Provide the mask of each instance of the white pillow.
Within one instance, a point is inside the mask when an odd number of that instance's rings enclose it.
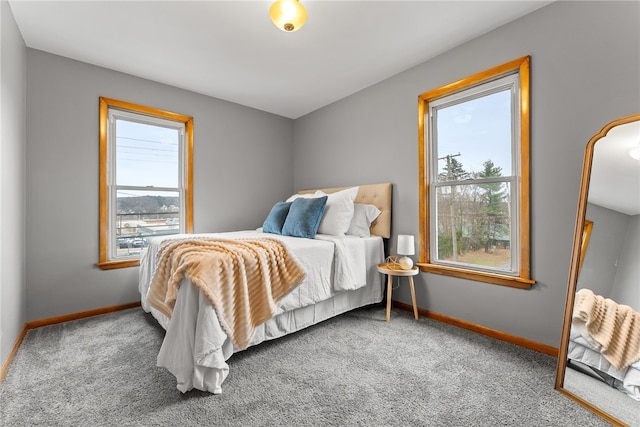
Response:
[[[353,202],[357,195],[359,187],[353,187],[348,189],[343,190],[330,194],[326,194],[320,190],[316,191],[315,196],[318,197],[326,195],[328,197],[324,213],[317,232],[321,234],[340,236],[344,236],[349,228],[354,214],[354,204]]]
[[[296,199],[299,198],[312,198],[321,197],[317,195],[312,193],[308,193],[306,194],[294,194],[288,198],[287,197],[286,202],[291,202]]]
[[[346,234],[361,237],[370,237],[370,227],[373,222],[382,212],[374,205],[356,203],[354,206],[354,214],[350,225]]]

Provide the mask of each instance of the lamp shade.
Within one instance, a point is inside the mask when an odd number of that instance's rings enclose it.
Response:
[[[278,0],[271,5],[269,12],[271,19],[276,26],[282,30],[288,32],[298,31],[304,24],[306,22],[307,14],[306,8],[297,0]]]
[[[398,255],[404,255],[398,259],[398,263],[401,269],[406,270],[413,268],[413,260],[406,255],[412,255],[415,253],[414,246],[414,239],[413,235],[398,235],[397,244],[397,251]]]
[[[397,246],[397,253],[400,255],[415,255],[414,242],[414,235],[398,235]]]

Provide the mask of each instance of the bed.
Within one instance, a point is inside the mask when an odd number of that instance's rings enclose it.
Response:
[[[598,379],[619,390],[635,400],[640,401],[640,315],[628,306],[619,304],[611,300],[595,294],[590,289],[582,289],[577,292],[573,315],[569,341],[567,366]]]
[[[195,389],[218,394],[222,392],[222,385],[229,372],[228,360],[234,353],[267,340],[282,337],[353,309],[381,302],[383,298],[383,280],[375,267],[385,259],[385,240],[390,237],[392,184],[385,183],[302,191],[283,202],[276,202],[261,228],[233,232],[162,236],[152,238],[141,256],[139,282],[142,308],[155,318],[166,331],[157,360],[158,366],[165,368],[176,377],[176,387],[183,393]],[[162,272],[166,262],[176,257],[167,255],[169,248],[186,246],[183,252],[190,250],[189,245],[242,245],[258,243],[283,246],[291,259],[304,270],[303,279],[283,291],[284,296],[274,302],[267,320],[245,333],[244,328],[234,329],[225,305],[210,295],[196,275],[179,277],[175,286],[168,285]],[[318,216],[290,226],[297,207],[320,203],[324,199],[324,208],[315,233],[308,234],[307,223],[316,221]],[[173,290],[170,313],[157,299],[157,289]],[[256,289],[254,276],[246,275],[245,289]],[[231,317],[244,318],[231,310]],[[282,206],[288,207],[288,211],[282,212]],[[278,266],[285,263],[279,257]],[[234,301],[238,298],[234,289]]]

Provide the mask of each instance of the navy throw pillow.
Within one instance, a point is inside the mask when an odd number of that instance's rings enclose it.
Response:
[[[272,208],[270,212],[265,220],[263,224],[263,232],[267,233],[278,234],[282,234],[282,228],[284,224],[292,203],[290,202],[277,202]]]
[[[290,236],[308,238],[314,239],[316,234],[326,206],[327,196],[313,198],[297,198],[292,203],[282,229],[282,234]]]

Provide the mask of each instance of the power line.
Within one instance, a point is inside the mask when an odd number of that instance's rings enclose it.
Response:
[[[177,154],[178,148],[176,145],[175,149],[163,149],[153,148],[134,146],[118,144],[116,148],[128,148],[142,150],[157,151],[176,152]]]
[[[130,154],[144,156],[159,156],[172,158],[176,158],[176,162],[177,160],[177,153],[170,154],[164,153],[152,153],[140,152],[125,150],[119,150],[115,153],[120,154]]]
[[[171,161],[172,160],[150,159],[146,159],[127,157],[120,157],[116,159],[116,162],[123,162],[127,161],[139,163],[139,164],[146,163],[155,163],[174,164],[177,168],[177,163],[175,160]],[[136,153],[132,153],[130,154],[134,154]]]
[[[126,139],[136,141],[146,142],[158,144],[169,145],[178,145],[177,142],[168,142],[162,141],[152,140],[137,138],[121,136],[116,135],[116,139]]]

